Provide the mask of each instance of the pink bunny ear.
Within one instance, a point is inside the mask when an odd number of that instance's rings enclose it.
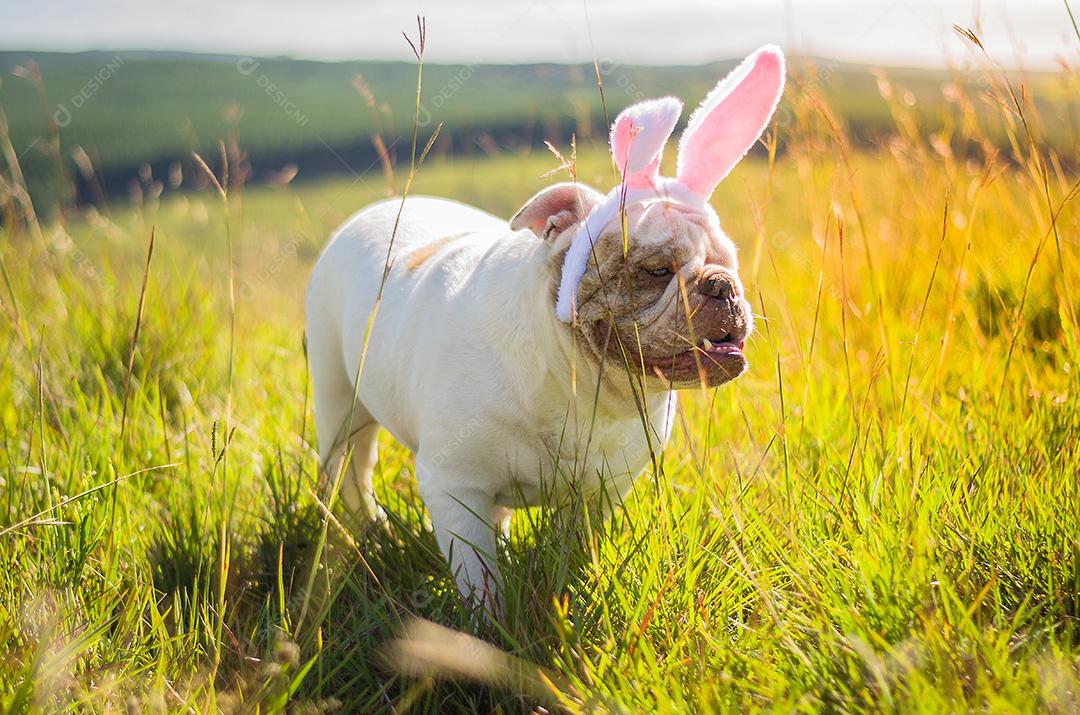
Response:
[[[784,58],[781,49],[768,44],[748,57],[713,89],[694,112],[680,139],[676,178],[686,187],[707,200],[718,184],[750,149],[765,130],[781,96],[785,80]]]
[[[623,110],[612,125],[610,137],[611,150],[616,164],[629,188],[642,188],[655,185],[658,175],[659,164],[663,149],[681,114],[682,102],[672,96],[638,103]]]

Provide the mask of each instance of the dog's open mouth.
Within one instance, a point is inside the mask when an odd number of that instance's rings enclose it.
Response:
[[[671,383],[719,385],[736,377],[746,370],[747,362],[743,352],[745,341],[729,334],[716,338],[702,338],[697,345],[667,358],[657,359],[645,358],[646,366],[657,376]]]

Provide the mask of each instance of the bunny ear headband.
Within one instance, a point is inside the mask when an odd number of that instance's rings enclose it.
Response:
[[[777,46],[766,45],[747,58],[712,90],[693,113],[679,141],[676,177],[661,177],[658,172],[663,150],[681,114],[683,104],[672,96],[634,104],[621,112],[611,127],[610,146],[613,158],[622,176],[622,182],[593,207],[574,235],[564,261],[556,306],[556,316],[565,323],[571,321],[577,287],[585,273],[593,243],[605,226],[626,206],[635,202],[658,198],[678,201],[704,213],[714,222],[719,223],[708,201],[718,184],[751,148],[764,131],[778,104],[784,85],[785,74],[783,54]]]

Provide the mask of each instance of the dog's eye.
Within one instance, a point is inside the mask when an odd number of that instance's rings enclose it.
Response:
[[[653,277],[666,277],[672,275],[672,270],[667,267],[657,267],[653,268],[643,268],[644,272]]]

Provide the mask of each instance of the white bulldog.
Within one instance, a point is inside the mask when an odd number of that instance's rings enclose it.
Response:
[[[509,223],[475,208],[445,199],[420,197],[379,201],[356,214],[336,232],[313,270],[306,301],[308,351],[324,487],[350,453],[337,505],[352,519],[380,514],[371,490],[380,425],[415,453],[417,482],[439,544],[464,595],[487,599],[497,592],[495,526],[506,524],[512,509],[569,493],[589,495],[599,504],[618,503],[669,436],[675,407],[673,389],[720,385],[747,369],[742,347],[752,328],[751,310],[738,279],[735,247],[722,231],[708,200],[718,183],[757,141],[777,106],[784,82],[784,61],[779,49],[768,45],[749,57],[705,98],[681,136],[676,178],[658,175],[662,150],[682,111],[681,103],[673,97],[643,102],[622,112],[611,128],[611,150],[623,181],[605,196],[580,184],[559,184],[537,193]]]

